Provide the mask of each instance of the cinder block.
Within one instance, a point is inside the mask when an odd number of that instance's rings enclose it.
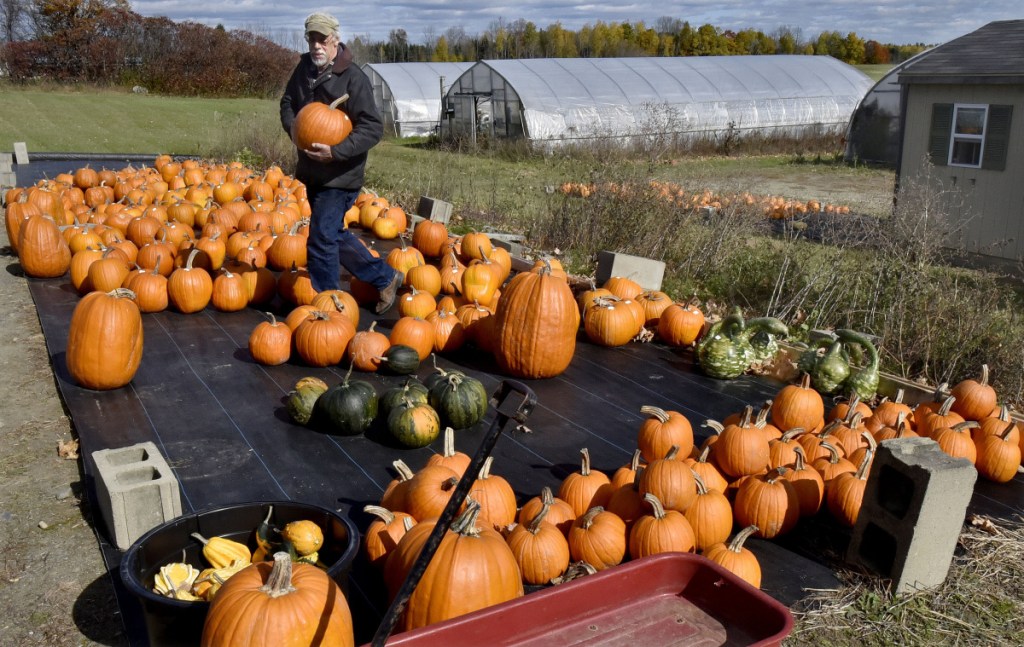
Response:
[[[0,158],[0,173],[8,173],[13,172],[13,161],[10,159],[5,160]],[[8,158],[10,157],[8,154]]]
[[[925,438],[906,438],[885,441],[880,444],[873,462],[862,504],[847,553],[847,561],[861,564],[892,580],[897,594],[938,587],[946,578],[977,477],[975,467],[966,459],[952,458],[940,449],[935,441]]]
[[[453,206],[451,203],[421,195],[416,213],[421,217],[445,224],[449,222],[452,214]]]
[[[499,233],[490,232],[488,234],[494,246],[501,247],[507,250],[512,257],[523,257],[525,249],[524,245],[525,241],[525,237],[519,234]]]
[[[121,550],[125,550],[149,529],[182,515],[179,485],[176,478],[154,443],[145,442],[136,445],[93,452],[92,456],[96,466],[96,487],[99,507],[107,525],[108,535]]]
[[[413,232],[417,224],[422,221],[427,220],[421,216],[414,214],[407,214],[408,225],[407,230],[409,232]]]
[[[17,186],[17,181],[16,174],[11,171],[0,171],[0,187],[7,188],[11,188]]]
[[[0,166],[5,165],[9,166],[13,164],[14,158],[12,153],[8,153],[0,152]]]
[[[641,257],[620,253],[605,251],[599,251],[597,257],[598,265],[596,273],[596,282],[599,286],[604,284],[609,278],[616,277],[628,278],[636,282],[646,290],[660,290],[665,272],[665,263]]]
[[[23,142],[14,142],[14,154],[16,162],[18,165],[29,164],[29,158],[26,144]]]

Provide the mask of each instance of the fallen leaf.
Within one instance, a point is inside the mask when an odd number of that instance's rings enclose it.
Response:
[[[62,440],[58,441],[58,456],[67,460],[77,460],[79,456],[78,452],[79,444],[77,440],[73,439],[69,441]]]
[[[976,514],[972,514],[969,518],[970,525],[990,534],[994,535],[999,534],[998,528],[994,525],[992,521],[986,517]]]

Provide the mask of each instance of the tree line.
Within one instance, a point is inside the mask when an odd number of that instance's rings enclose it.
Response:
[[[837,31],[824,32],[807,39],[800,28],[781,27],[769,33],[754,29],[724,30],[709,24],[694,27],[689,22],[664,16],[649,28],[643,22],[603,23],[589,24],[576,31],[566,29],[557,23],[541,28],[528,20],[495,21],[482,34],[470,35],[461,27],[450,28],[440,35],[426,33],[423,44],[412,44],[405,29],[391,30],[387,41],[372,41],[358,36],[347,40],[361,60],[371,62],[469,62],[485,59],[659,56],[763,55],[785,54],[796,55],[828,55],[850,64],[887,64],[901,62],[927,48],[925,44],[906,45],[884,44],[874,40],[865,40],[853,32],[843,34]]]
[[[280,93],[304,45],[301,30],[271,30],[258,27],[232,31],[191,22],[176,23],[166,18],[145,18],[131,11],[127,0],[0,0],[0,74],[18,83],[42,79],[60,82],[79,82],[127,87],[141,86],[152,92],[189,96],[274,96]],[[541,28],[527,20],[496,20],[482,33],[470,36],[462,27],[452,27],[439,34],[425,32],[422,43],[412,43],[404,29],[392,29],[387,40],[374,40],[365,36],[342,36],[358,61],[373,63],[404,62],[469,62],[485,59],[656,56],[764,55],[786,54],[828,55],[851,64],[896,64],[925,49],[925,44],[897,45],[862,39],[857,34],[828,31],[806,39],[799,28],[781,27],[768,34],[756,29],[724,30],[707,23],[695,28],[689,22],[663,16],[650,28],[642,22],[598,23],[572,31],[557,23]]]
[[[0,0],[0,30],[5,39],[0,45],[0,74],[15,82],[47,81],[129,87],[138,86],[157,93],[184,96],[240,96],[267,97],[279,95],[298,58],[297,52],[282,46],[263,36],[242,30],[228,31],[191,22],[176,23],[166,18],[146,18],[130,10],[127,0]]]

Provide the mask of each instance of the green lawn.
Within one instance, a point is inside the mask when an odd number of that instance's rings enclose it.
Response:
[[[15,142],[25,142],[30,153],[39,152],[140,153],[168,152],[185,155],[201,155],[205,144],[221,130],[250,115],[254,118],[276,115],[277,101],[253,99],[209,99],[130,94],[125,91],[63,88],[58,86],[42,88],[22,88],[0,85],[0,150],[11,151]]]

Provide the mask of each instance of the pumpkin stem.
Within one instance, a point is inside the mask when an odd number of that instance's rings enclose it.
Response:
[[[979,385],[983,387],[987,386],[989,377],[989,369],[988,365],[983,363],[981,369],[981,377],[980,375]]]
[[[806,431],[803,427],[794,427],[786,431],[782,436],[780,440],[784,442],[788,442],[793,440],[796,437],[802,434]]]
[[[740,553],[744,543],[748,538],[759,530],[757,525],[752,524],[736,534],[728,546],[729,550],[735,553]]]
[[[672,445],[666,454],[665,460],[675,460],[676,457],[680,449],[678,445]]]
[[[976,421],[969,420],[955,424],[950,427],[953,431],[960,433],[964,433],[969,429],[979,428],[980,424]]]
[[[541,524],[548,513],[552,504],[542,498],[541,501],[542,507],[534,517],[530,521],[525,529],[535,536],[540,530]]]
[[[583,516],[580,521],[580,527],[586,530],[589,530],[593,523],[595,518],[605,510],[602,506],[596,506],[589,509]]]
[[[955,396],[950,395],[945,399],[940,407],[936,413],[941,416],[945,416],[949,414],[952,406],[956,400]]]
[[[490,478],[490,469],[493,462],[493,456],[488,456],[485,460],[483,465],[480,470],[478,477],[478,479],[484,480]]]
[[[769,399],[768,398],[762,406],[757,415],[755,421],[754,426],[762,430],[767,424],[767,418],[770,412],[773,400]]]
[[[476,522],[480,511],[480,503],[468,496],[466,502],[466,508],[452,523],[450,527],[451,531],[464,536],[478,536],[480,531],[476,526]]]
[[[663,424],[667,423],[670,419],[668,413],[661,408],[649,405],[645,405],[641,407],[640,412],[650,417],[656,418]]]
[[[710,443],[709,445],[704,446],[701,452],[697,458],[697,462],[702,463],[706,463],[708,459],[711,447]]]
[[[702,426],[708,428],[712,429],[715,435],[720,435],[724,430],[724,426],[719,422],[708,418]]]
[[[582,456],[581,465],[581,470],[580,472],[582,476],[589,476],[591,469],[591,465],[588,448],[582,448],[580,452]]]
[[[634,473],[638,469],[641,457],[641,451],[638,449],[634,451],[633,456],[630,463],[630,468]]]
[[[708,494],[708,490],[706,485],[703,479],[696,471],[691,468],[691,473],[693,476],[696,484],[698,495],[704,495]]]
[[[266,583],[259,590],[267,595],[271,598],[278,598],[293,593],[297,590],[291,583],[292,569],[292,561],[288,553],[283,551],[279,551],[273,554],[273,565]]]
[[[190,536],[201,542],[204,545],[208,544],[209,540],[199,533],[198,532],[194,532],[190,534]]]
[[[546,486],[541,490],[541,500],[542,504],[546,504],[550,507],[554,502],[554,498],[553,493],[550,487]]]
[[[794,452],[796,456],[794,463],[794,471],[800,471],[805,469],[805,453],[803,447],[798,445],[797,447],[794,447]]]
[[[999,436],[1002,440],[1006,441],[1009,435],[1016,427],[1016,422],[1010,421],[1007,427]]]
[[[855,475],[858,480],[866,480],[871,461],[874,451],[874,447],[869,447],[866,451],[857,471]]]
[[[386,525],[390,525],[395,519],[395,515],[389,510],[381,506],[371,505],[367,505],[362,509],[367,513],[371,514],[382,520]]]
[[[446,459],[455,456],[454,437],[454,430],[451,426],[445,427],[443,445],[443,455]]]
[[[398,459],[392,462],[392,465],[398,473],[400,481],[407,481],[414,477],[414,473],[409,466],[400,459]]]
[[[820,441],[819,446],[824,448],[828,451],[830,456],[829,459],[830,464],[836,465],[841,457],[838,452],[837,448],[830,443],[826,441]]]
[[[753,412],[753,407],[747,404],[744,408],[742,416],[738,426],[745,429],[750,427],[751,419]]]
[[[652,493],[648,492],[643,495],[643,500],[652,506],[654,519],[662,520],[666,515],[665,509],[659,499]]]
[[[330,103],[329,106],[330,109],[335,109],[339,105],[350,98],[347,92]]]

